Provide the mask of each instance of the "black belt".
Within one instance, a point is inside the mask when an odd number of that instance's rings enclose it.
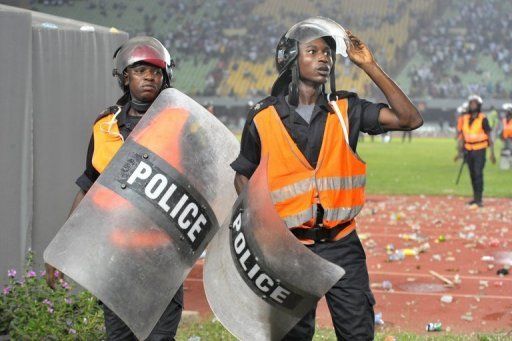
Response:
[[[295,228],[290,231],[299,239],[308,239],[316,241],[314,242],[332,240],[343,230],[347,227],[350,226],[353,220],[338,225],[332,228],[328,228],[316,225],[311,228]]]

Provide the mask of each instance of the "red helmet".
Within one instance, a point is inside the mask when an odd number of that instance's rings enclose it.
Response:
[[[169,87],[172,76],[172,69],[174,66],[174,62],[168,51],[161,42],[156,39],[151,37],[142,36],[132,38],[127,41],[116,50],[113,57],[115,60],[115,67],[113,70],[113,75],[117,77],[121,89],[125,90],[124,79],[123,73],[126,69],[126,68],[139,62],[144,62],[161,68],[164,74],[164,87]]]

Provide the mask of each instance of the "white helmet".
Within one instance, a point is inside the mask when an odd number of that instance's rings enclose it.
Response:
[[[468,108],[468,102],[466,102],[462,103],[457,109],[457,112],[460,114],[467,112]]]
[[[474,100],[476,100],[481,106],[483,102],[481,97],[475,94],[473,94],[469,96],[467,100],[468,102],[468,103]]]
[[[502,107],[504,109],[502,110],[508,111],[512,111],[512,103],[504,103]]]

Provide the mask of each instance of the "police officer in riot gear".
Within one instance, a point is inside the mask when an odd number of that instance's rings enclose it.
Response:
[[[484,186],[484,178],[483,171],[486,160],[486,149],[491,148],[491,154],[490,158],[493,165],[496,161],[493,146],[492,131],[489,122],[484,113],[481,112],[483,102],[481,97],[477,95],[472,95],[468,97],[468,107],[467,112],[461,117],[460,126],[461,131],[459,141],[459,155],[463,155],[468,165],[473,192],[473,199],[466,204],[473,206],[483,207],[483,202],[482,198]]]
[[[370,289],[364,251],[355,230],[355,217],[364,201],[364,188],[365,168],[355,153],[359,132],[379,134],[394,130],[414,130],[424,123],[419,112],[402,91],[380,68],[366,44],[350,32],[345,33],[339,25],[327,18],[311,18],[295,25],[282,37],[277,47],[276,60],[279,76],[272,89],[271,96],[258,103],[250,112],[242,136],[240,155],[231,166],[236,170],[235,186],[239,192],[254,172],[263,157],[268,157],[269,184],[274,206],[293,234],[313,252],[345,269],[346,274],[326,295],[337,338],[350,340],[371,340],[374,336],[374,299]],[[334,80],[335,53],[346,55],[372,79],[385,95],[390,105],[372,103],[359,98],[356,94],[337,90]],[[311,340],[315,329],[315,308],[286,335],[285,340]],[[309,172],[328,174],[325,178],[310,183]],[[327,93],[325,84],[330,80],[330,93]],[[329,152],[322,154],[324,144]],[[331,34],[341,29],[343,33]],[[346,167],[338,167],[341,162]],[[284,188],[279,183],[287,183]],[[278,156],[285,153],[284,159]],[[348,50],[342,48],[346,43]]]
[[[113,73],[124,93],[114,106],[107,108],[96,120],[93,127],[93,134],[89,144],[86,161],[86,169],[76,182],[80,189],[76,196],[71,209],[70,215],[75,209],[133,129],[163,89],[170,87],[174,63],[168,51],[157,39],[150,37],[135,37],[125,42],[114,54],[115,66]],[[166,340],[173,339],[177,330],[183,308],[183,287],[181,287],[172,300],[148,338],[148,340]],[[107,336],[108,340],[136,340],[135,335],[117,315],[106,306],[102,304],[104,312]],[[54,288],[56,269],[46,263],[47,281],[50,286]],[[63,274],[58,275],[61,279]]]

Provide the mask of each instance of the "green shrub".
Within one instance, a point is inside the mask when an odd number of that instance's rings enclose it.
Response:
[[[29,252],[25,268],[21,274],[17,274],[15,269],[8,270],[8,284],[4,286],[0,301],[0,335],[7,334],[14,340],[36,339],[53,340],[67,340],[76,339],[79,334],[80,339],[95,340],[105,339],[103,313],[96,298],[86,291],[73,293],[71,286],[61,279],[54,290],[48,287],[45,281],[45,275],[44,271],[38,274],[32,269],[33,263],[33,254]]]

